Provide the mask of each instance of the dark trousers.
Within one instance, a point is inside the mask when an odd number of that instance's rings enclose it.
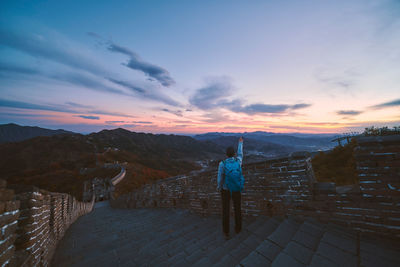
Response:
[[[235,229],[236,233],[240,232],[242,227],[241,206],[241,193],[239,192],[232,192],[232,196],[229,190],[223,190],[221,191],[222,207],[222,217],[223,231],[225,234],[229,234],[230,222],[229,224],[230,212],[230,200],[232,197],[235,215]]]

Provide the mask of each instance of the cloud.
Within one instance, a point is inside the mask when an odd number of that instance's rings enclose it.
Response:
[[[48,75],[48,77],[59,81],[63,81],[84,87],[90,89],[97,91],[105,92],[126,96],[133,96],[121,90],[108,86],[102,82],[102,80],[97,77],[94,77],[90,75],[81,73],[73,72],[65,72],[63,73],[56,74],[50,75]]]
[[[180,107],[183,105],[170,97],[157,90],[154,90],[154,88],[151,88],[145,89],[141,87],[135,85],[129,82],[109,78],[108,80],[114,83],[124,87],[135,93],[135,96],[153,101],[161,102],[161,103],[176,107],[176,106]]]
[[[105,123],[110,124],[121,123],[125,123],[125,121],[105,121]]]
[[[355,116],[360,114],[364,112],[361,111],[351,110],[342,110],[335,112],[339,115]]]
[[[337,71],[329,68],[321,68],[323,67],[316,69],[314,76],[316,80],[320,82],[328,85],[334,87],[339,87],[345,89],[346,91],[357,84],[359,76],[361,76],[362,75],[358,72],[351,69]]]
[[[180,117],[184,116],[183,115],[181,110],[176,110],[176,111],[165,108],[164,108],[160,110],[162,110],[162,111],[170,113]]]
[[[0,44],[23,52],[35,57],[39,57],[77,69],[89,72],[96,75],[105,75],[106,71],[92,58],[88,57],[85,53],[80,53],[81,49],[61,35],[57,33],[48,31],[44,33],[26,32],[14,30],[14,31],[0,27]]]
[[[54,105],[38,104],[20,101],[9,100],[5,99],[0,99],[0,107],[4,107],[24,109],[33,110],[39,110],[59,112],[75,114],[83,112],[82,111],[78,111],[74,109],[72,109],[68,106],[62,105]],[[135,117],[130,115],[121,113],[105,111],[103,110],[87,110],[84,112],[91,114],[95,114],[115,116],[126,117]]]
[[[131,127],[129,128],[133,127],[137,127],[139,125],[133,124],[122,124],[124,125],[120,125],[120,127]]]
[[[393,107],[400,106],[400,99],[398,99],[391,101],[382,103],[377,105],[372,106],[372,108],[377,109]]]
[[[3,72],[10,72],[23,74],[27,74],[32,75],[39,74],[39,71],[28,67],[20,66],[16,66],[18,65],[2,62],[0,62],[0,71]]]
[[[133,123],[144,124],[153,124],[153,122],[147,121],[132,121]]]
[[[225,77],[221,77],[217,78],[212,78],[212,80],[208,81],[206,86],[196,90],[195,94],[189,99],[189,103],[201,109],[206,110],[212,109],[218,107],[218,103],[221,101],[226,101],[227,97],[231,96],[233,91],[233,87],[229,79]]]
[[[184,123],[189,124],[194,122],[190,120],[176,120],[172,122],[177,123]]]
[[[7,107],[23,109],[36,110],[54,111],[57,112],[77,113],[77,112],[68,108],[60,106],[56,106],[37,104],[20,101],[17,101],[4,99],[0,99],[0,107]]]
[[[250,115],[254,114],[265,113],[282,113],[291,110],[299,109],[304,108],[311,106],[310,104],[302,103],[300,104],[291,105],[283,104],[274,105],[270,104],[254,104],[241,106],[241,105],[234,106],[230,107],[230,110],[237,112],[245,113]]]
[[[205,119],[200,120],[207,123],[208,123],[229,122],[236,122],[232,120],[229,116],[221,114],[222,113],[217,112],[213,112],[211,113],[204,114],[202,117]]]
[[[23,66],[19,66],[2,62],[0,65],[0,72],[11,72],[21,74],[26,74],[38,76],[51,79],[58,81],[68,82],[68,83],[80,86],[96,91],[107,92],[127,96],[132,96],[125,92],[107,85],[104,83],[104,79],[102,77],[98,77],[88,73],[82,72],[68,72],[50,73],[46,73],[40,70],[29,67]]]
[[[94,110],[90,110],[85,113],[95,114],[106,115],[114,116],[125,117],[129,117],[133,118],[136,117],[128,114],[126,114],[117,112],[113,112],[101,110],[97,110],[98,109]]]
[[[129,49],[112,42],[111,41],[107,47],[109,51],[126,55],[129,57],[129,61],[127,63],[123,63],[125,66],[134,70],[138,70],[142,72],[149,77],[154,79],[158,81],[164,86],[168,87],[176,83],[172,78],[167,70],[161,67],[144,61],[140,58],[138,54]]]
[[[252,105],[243,106],[239,105],[231,107],[231,110],[236,112],[240,112],[249,114],[264,113],[280,113],[285,111],[290,107],[287,105],[280,105],[260,104],[250,104]]]
[[[101,118],[99,116],[95,116],[83,115],[78,115],[80,116],[76,116],[78,117],[91,120],[98,120]]]
[[[108,80],[114,83],[127,88],[132,90],[136,92],[143,93],[146,91],[142,88],[125,81],[118,80],[110,78]]]
[[[19,113],[9,113],[1,112],[1,114],[0,116],[5,117],[56,117],[55,115],[45,114],[35,114]]]
[[[292,105],[286,104],[268,104],[258,103],[245,105],[243,100],[239,99],[235,99],[231,100],[231,97],[234,91],[234,88],[229,78],[224,77],[219,78],[214,78],[208,82],[206,86],[199,89],[194,94],[189,100],[190,104],[204,110],[211,110],[219,108],[224,108],[237,113],[245,113],[249,115],[263,113],[282,113],[291,110],[303,109],[311,106],[311,104],[301,103]]]
[[[294,110],[306,108],[311,106],[311,104],[303,103],[299,103],[301,104],[295,104],[290,106],[290,109]]]
[[[12,48],[35,57],[58,63],[80,71],[81,72],[67,72],[51,73],[45,72],[24,66],[19,66],[3,64],[0,65],[0,70],[9,72],[13,72],[23,74],[38,75],[52,79],[64,81],[85,87],[89,89],[134,97],[143,97],[153,101],[161,102],[165,104],[175,106],[180,104],[167,96],[157,93],[145,93],[143,88],[117,78],[113,77],[102,65],[98,63],[94,56],[90,56],[90,52],[76,44],[54,31],[41,31],[11,30],[0,27],[0,45]],[[115,44],[110,44],[108,49],[112,51],[122,53],[130,57],[129,62],[125,65],[131,68],[135,68],[144,72],[149,76],[154,78],[165,86],[169,86],[175,83],[168,72],[162,68],[152,64],[142,61],[139,56],[134,53]],[[105,84],[106,80],[134,92],[140,93],[136,95],[131,95],[121,90]],[[98,35],[94,33],[87,33],[91,36]]]
[[[102,39],[102,36],[94,32],[87,32],[87,36],[88,35],[95,38]]]
[[[93,108],[93,106],[81,104],[73,102],[66,102],[64,103],[73,107],[81,108],[85,108],[89,109]]]
[[[95,76],[89,73],[81,72],[82,73],[74,72],[46,73],[39,70],[34,70],[33,68],[17,66],[12,64],[4,63],[0,63],[0,71],[12,72],[22,74],[28,74],[51,79],[58,81],[62,81],[96,91],[111,93],[124,96],[133,97],[137,97],[151,100],[172,106],[183,106],[178,102],[160,92],[154,92],[151,90],[146,90],[129,82],[119,80],[111,78],[106,78]],[[134,95],[106,84],[106,81],[113,83],[135,93]]]

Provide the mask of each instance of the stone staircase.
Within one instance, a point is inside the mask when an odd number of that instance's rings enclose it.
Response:
[[[229,240],[224,240],[220,218],[213,216],[204,218],[184,210],[168,209],[138,209],[124,210],[112,209],[106,204],[99,204],[93,212],[81,218],[70,227],[58,246],[52,261],[52,266],[216,266],[383,266],[400,266],[400,247],[396,244],[364,238],[346,229],[333,225],[325,225],[311,220],[299,221],[294,218],[262,217],[244,218],[242,233],[233,234]]]

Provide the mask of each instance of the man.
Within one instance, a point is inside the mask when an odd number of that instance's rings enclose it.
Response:
[[[229,239],[229,231],[230,201],[231,197],[233,201],[234,210],[235,214],[235,232],[238,233],[240,232],[242,227],[241,208],[241,192],[243,189],[244,179],[241,168],[243,156],[243,139],[244,138],[240,137],[237,152],[237,156],[235,156],[235,151],[233,147],[227,147],[226,154],[228,158],[220,162],[218,170],[217,189],[221,192],[222,206],[222,217],[223,231],[226,239]]]

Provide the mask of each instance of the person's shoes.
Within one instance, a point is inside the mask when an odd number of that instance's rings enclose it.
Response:
[[[235,230],[236,234],[239,234],[241,231],[241,229],[237,230],[236,228]]]
[[[229,240],[230,238],[230,237],[229,233],[224,233],[225,240]]]

